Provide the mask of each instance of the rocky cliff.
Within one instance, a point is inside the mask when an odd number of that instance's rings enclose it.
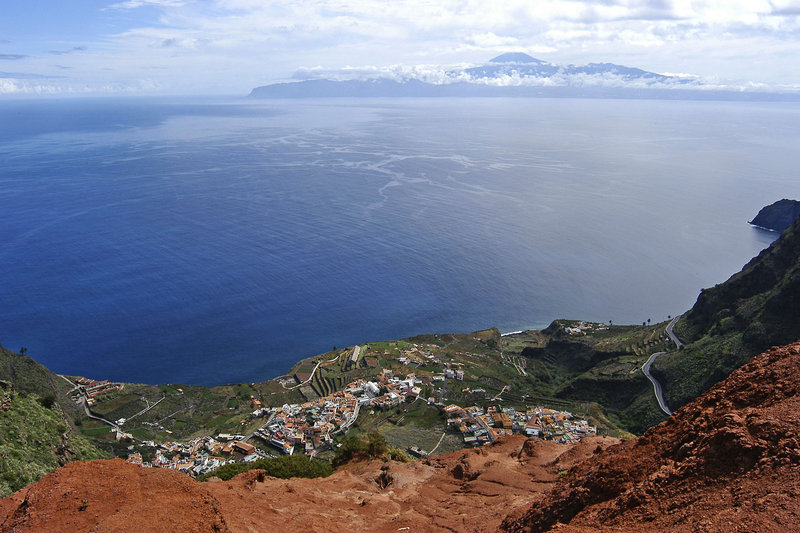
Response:
[[[198,482],[179,472],[133,466],[119,459],[107,461],[74,462],[0,502],[0,532],[79,531],[278,531],[291,524],[291,530],[312,532],[399,531],[495,531],[510,509],[524,507],[533,496],[549,489],[563,471],[618,441],[610,438],[591,438],[574,447],[516,436],[494,446],[444,455],[414,463],[372,462],[345,465],[328,478],[281,480],[264,476],[263,471],[251,471],[224,482]]]
[[[800,409],[800,342],[761,354],[696,400],[685,406],[667,421],[651,429],[638,439],[626,442],[576,466],[546,497],[537,500],[522,517],[505,520],[504,531],[547,531],[556,526],[559,531],[588,531],[601,526],[610,531],[788,531],[800,522]]]
[[[759,227],[779,232],[783,231],[791,225],[800,215],[800,201],[783,199],[761,209],[757,215],[750,223]]]
[[[701,291],[696,303],[677,324],[675,331],[686,344],[685,348],[658,358],[654,371],[664,387],[667,403],[673,410],[692,400],[756,355],[773,346],[791,343],[800,339],[800,219],[796,219],[778,239],[725,282]]]

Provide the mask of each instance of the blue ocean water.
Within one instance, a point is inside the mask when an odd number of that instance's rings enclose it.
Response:
[[[725,280],[777,236],[746,225],[762,206],[784,197],[798,197],[796,147],[800,145],[800,105],[781,103],[508,99],[302,100],[78,100],[0,101],[0,343],[15,350],[25,345],[30,355],[57,372],[138,382],[214,384],[268,379],[285,372],[296,360],[340,346],[431,332],[467,331],[495,326],[507,331],[543,326],[559,316],[630,324],[677,314],[691,307],[700,289]]]

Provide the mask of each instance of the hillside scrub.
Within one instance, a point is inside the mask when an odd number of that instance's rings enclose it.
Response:
[[[401,450],[391,447],[384,436],[377,431],[372,431],[363,438],[353,435],[348,436],[343,440],[332,461],[334,466],[339,466],[353,460],[364,460],[375,459],[394,460],[403,462],[407,462],[409,459]]]
[[[0,497],[4,497],[37,480],[46,474],[72,460],[87,460],[107,457],[104,453],[97,449],[83,436],[72,432],[69,424],[59,406],[48,399],[34,394],[17,392],[13,395],[9,410],[0,412]]]
[[[210,478],[215,477],[226,481],[241,473],[256,469],[263,470],[267,476],[285,479],[296,477],[309,478],[327,477],[333,473],[333,468],[330,464],[309,458],[304,455],[292,455],[261,459],[253,462],[240,462],[228,464],[220,467],[207,474],[198,477],[198,481],[204,481]]]

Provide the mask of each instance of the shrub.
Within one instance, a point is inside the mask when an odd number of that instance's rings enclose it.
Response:
[[[357,456],[366,456],[366,442],[354,435],[350,435],[345,438],[336,452],[332,462],[334,466],[338,466],[347,462]]]
[[[376,458],[387,460],[391,459],[401,462],[406,462],[410,460],[401,450],[391,447],[383,435],[377,431],[373,430],[364,439],[351,435],[345,438],[342,442],[334,457],[332,462],[334,466],[339,466],[350,461],[355,458],[367,460]]]
[[[46,396],[42,397],[39,401],[42,406],[48,409],[52,409],[56,401],[55,396],[51,394],[47,394]]]
[[[257,469],[264,470],[267,476],[285,479],[296,477],[309,478],[326,477],[333,473],[333,468],[330,464],[309,458],[304,455],[292,455],[273,458],[260,459],[251,463],[241,462],[227,464],[197,478],[199,481],[204,481],[211,477],[216,477],[224,480],[228,480],[237,475],[250,470]]]

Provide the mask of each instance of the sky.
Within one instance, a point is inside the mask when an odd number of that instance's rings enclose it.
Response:
[[[0,6],[0,95],[207,94],[244,95],[256,86],[302,78],[314,72],[432,72],[446,67],[478,65],[501,53],[517,50],[556,64],[616,63],[659,73],[692,75],[725,87],[800,88],[800,0],[460,0],[119,0],[3,0]]]

